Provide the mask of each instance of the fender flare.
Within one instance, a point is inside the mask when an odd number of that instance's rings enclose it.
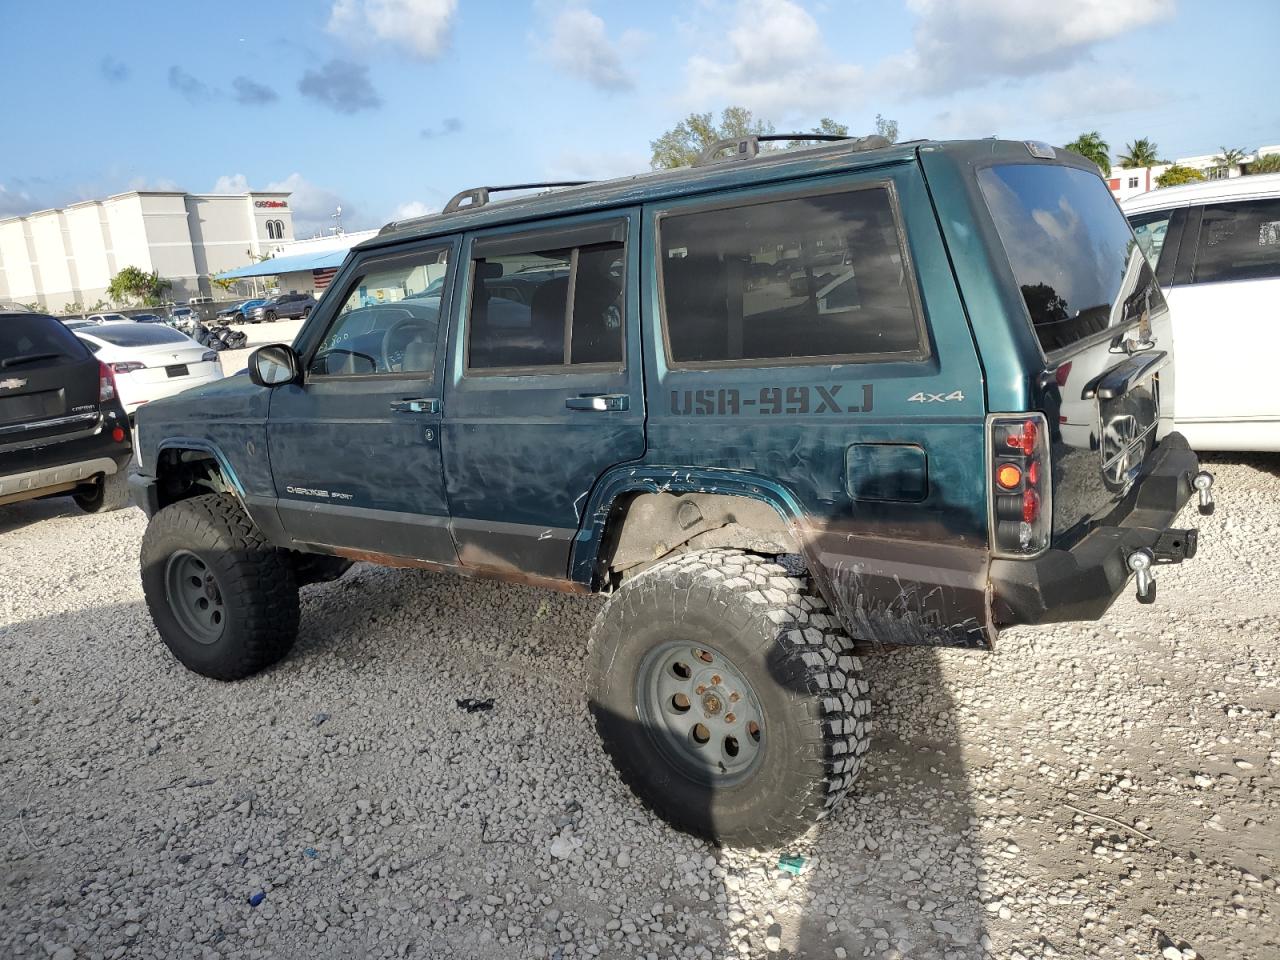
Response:
[[[611,512],[618,497],[631,493],[710,493],[751,498],[770,505],[796,537],[796,541],[805,549],[805,538],[800,535],[799,526],[804,513],[799,501],[786,487],[756,475],[739,471],[662,465],[624,465],[613,468],[601,476],[591,492],[571,549],[569,574],[571,579],[594,587],[601,548]]]
[[[241,502],[242,506],[246,506],[244,487],[231,463],[219,447],[208,440],[188,437],[170,437],[160,442],[157,448],[157,473],[158,475],[159,454],[169,449],[188,450],[197,450],[207,453],[214,459],[225,479]]]

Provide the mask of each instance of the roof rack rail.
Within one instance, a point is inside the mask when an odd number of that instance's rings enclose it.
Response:
[[[561,187],[581,186],[593,181],[571,181],[538,182],[497,186],[482,186],[461,191],[448,201],[442,211],[443,215],[487,205],[490,193],[520,190]]]
[[[749,160],[759,155],[761,142],[806,140],[815,141],[852,141],[854,152],[889,146],[891,142],[885,137],[874,135],[859,138],[846,135],[811,133],[795,133],[791,134],[755,134],[740,138],[722,139],[708,146],[692,165],[695,167],[717,163]],[[727,150],[733,151],[726,156],[720,156]]]

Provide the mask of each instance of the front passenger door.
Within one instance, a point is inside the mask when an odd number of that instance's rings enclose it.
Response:
[[[269,451],[280,519],[294,542],[337,548],[374,559],[397,557],[451,565],[457,559],[449,529],[439,440],[443,344],[456,245],[436,242],[388,253],[370,252],[346,271],[340,297],[326,298],[325,315],[316,317],[321,333],[308,328],[301,339],[303,382],[274,390],[268,422]],[[444,283],[428,293],[428,288],[443,277]]]

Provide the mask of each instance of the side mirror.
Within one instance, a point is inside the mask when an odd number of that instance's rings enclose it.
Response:
[[[290,346],[283,344],[272,344],[257,348],[249,357],[248,370],[252,382],[260,386],[273,387],[298,381],[301,373],[297,354]]]

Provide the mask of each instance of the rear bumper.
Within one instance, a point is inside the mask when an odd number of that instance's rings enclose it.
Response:
[[[71,489],[98,476],[112,475],[123,469],[127,469],[128,459],[127,455],[122,463],[117,458],[103,457],[52,466],[48,466],[0,477],[0,504],[17,502]]]
[[[989,577],[992,590],[992,617],[997,627],[1027,624],[1100,619],[1129,581],[1131,574],[1127,562],[1129,555],[1139,549],[1153,550],[1193,493],[1192,480],[1199,471],[1198,459],[1180,433],[1170,433],[1155,450],[1149,470],[1113,513],[1114,522],[1096,527],[1070,549],[1051,549],[1034,560],[992,560]]]

